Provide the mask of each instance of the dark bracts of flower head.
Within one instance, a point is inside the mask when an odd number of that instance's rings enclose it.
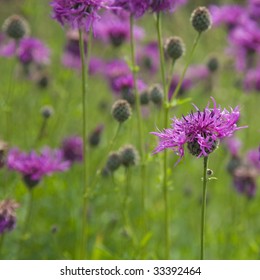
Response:
[[[2,234],[7,231],[11,231],[15,226],[16,222],[16,215],[15,210],[20,206],[15,201],[10,199],[5,199],[7,200],[0,201],[0,234]]]
[[[98,11],[102,8],[108,8],[111,1],[107,0],[53,0],[51,4],[53,11],[52,17],[56,20],[62,25],[67,25],[74,29],[78,29],[82,28],[88,32],[95,22],[95,21],[99,19]]]
[[[159,145],[155,148],[154,153],[160,152],[167,148],[171,149],[175,152],[182,158],[184,155],[184,147],[186,143],[190,152],[198,157],[208,156],[216,147],[220,139],[231,136],[237,130],[244,127],[237,127],[237,123],[239,119],[240,115],[238,107],[229,111],[216,106],[216,101],[212,98],[214,106],[213,108],[209,108],[209,103],[203,111],[200,110],[194,105],[196,112],[191,112],[190,114],[179,119],[175,117],[172,120],[172,128],[167,128],[159,132],[151,132],[159,138]]]
[[[39,155],[34,151],[27,153],[23,152],[16,148],[9,151],[7,162],[8,169],[19,172],[22,176],[25,183],[28,188],[32,188],[36,186],[42,179],[46,175],[50,175],[56,172],[61,172],[66,171],[70,167],[70,163],[64,160],[62,156],[62,152],[59,150],[52,150],[48,148],[43,149]]]

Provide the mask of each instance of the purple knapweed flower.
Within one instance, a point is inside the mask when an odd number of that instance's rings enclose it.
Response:
[[[137,18],[143,16],[145,13],[149,8],[149,1],[151,0],[115,0],[113,6],[119,8],[121,8],[125,10]]]
[[[259,149],[253,149],[249,151],[248,151],[247,155],[247,159],[249,163],[253,166],[260,172],[260,159],[259,157],[260,153]]]
[[[211,12],[212,18],[213,26],[218,26],[222,24],[223,24],[230,30],[232,29],[241,23],[241,18],[246,16],[246,13],[244,7],[237,5],[227,5],[219,6],[213,5],[209,7],[210,14]]]
[[[4,33],[0,33],[0,57],[11,57],[15,55],[16,49],[16,44],[15,40],[9,39]]]
[[[249,165],[241,164],[241,165],[237,167],[234,171],[233,178],[233,184],[235,188],[239,193],[244,194],[250,199],[254,197],[256,193],[257,186],[256,179],[258,175],[257,170],[253,167]]]
[[[64,139],[64,140],[61,147],[62,155],[63,159],[70,162],[71,163],[77,162],[81,162],[83,159],[83,141],[81,137],[77,136],[71,136],[69,137]]]
[[[156,73],[159,67],[159,54],[158,43],[153,41],[147,44],[137,51],[137,63],[144,71],[148,71],[150,75]]]
[[[62,56],[62,64],[67,67],[70,68],[78,70],[82,69],[81,68],[81,59],[79,43],[79,35],[77,31],[75,30],[69,30],[66,35],[67,39],[67,42],[65,46],[63,55]],[[85,36],[84,38],[84,50],[86,56],[87,54],[87,40]]]
[[[52,17],[59,22],[62,26],[67,25],[73,29],[78,29],[82,28],[88,32],[90,29],[99,18],[98,11],[102,8],[108,8],[111,1],[107,0],[108,1],[102,0],[53,0],[50,5],[52,6],[53,10]]]
[[[100,58],[96,57],[91,57],[89,61],[89,75],[95,75],[100,74],[100,75],[104,74],[104,69],[105,65],[104,61]]]
[[[242,144],[240,140],[234,137],[231,137],[226,139],[225,138],[224,143],[231,155],[231,156],[235,156],[237,157],[239,156],[239,152]]]
[[[258,21],[259,24],[260,20],[260,1],[258,0],[248,0],[247,11],[250,17],[255,20]]]
[[[179,6],[183,5],[187,3],[187,0],[150,0],[150,6],[152,10],[152,12],[158,12],[156,13],[163,11],[167,11],[172,12]]]
[[[209,109],[209,103],[206,108],[202,111],[194,105],[196,112],[191,112],[190,114],[179,119],[175,117],[172,120],[172,128],[167,128],[162,131],[151,133],[159,137],[159,145],[155,148],[154,153],[158,153],[167,148],[172,149],[181,159],[184,155],[184,146],[186,143],[190,152],[197,157],[205,157],[215,150],[220,139],[232,136],[235,131],[244,127],[237,127],[237,123],[239,119],[240,113],[237,106],[233,111],[232,107],[230,112],[225,109],[222,110],[220,106],[218,108],[215,101],[212,97],[214,107]]]
[[[42,179],[46,175],[50,175],[56,172],[62,172],[68,169],[70,165],[68,161],[64,161],[61,150],[52,150],[48,148],[43,149],[39,155],[34,151],[27,153],[23,152],[16,148],[10,149],[7,159],[7,165],[10,170],[14,170],[22,174],[24,182],[28,188],[32,188],[36,186]]]
[[[113,81],[113,80],[121,76],[127,75],[131,73],[131,71],[129,67],[125,61],[124,60],[116,59],[117,60],[112,60],[107,62],[105,67],[104,74],[110,83],[111,85]]]
[[[124,43],[130,40],[130,23],[128,18],[123,18],[116,14],[116,13],[109,11],[107,11],[102,14],[102,21],[99,21],[96,25],[95,34],[97,39],[99,39],[106,43],[108,43],[115,47],[119,47],[120,46]],[[144,30],[138,26],[134,26],[134,36],[135,40],[139,40],[143,38],[144,36]]]
[[[16,201],[9,199],[5,199],[7,200],[0,201],[0,234],[2,234],[6,232],[6,231],[10,231],[13,230],[16,224],[16,212],[15,214],[16,208],[20,207],[19,206],[19,204],[15,202]]]
[[[35,63],[40,65],[44,65],[49,63],[50,61],[50,51],[48,47],[41,41],[39,39],[33,38],[25,38],[20,40],[18,48],[16,53],[18,58],[21,63],[27,65],[31,63]]]
[[[192,87],[193,85],[191,80],[185,77],[183,80],[179,90],[179,95],[183,95],[189,91]],[[169,100],[171,99],[174,92],[179,82],[180,78],[180,76],[178,75],[174,75],[172,78],[169,89],[168,96]]]
[[[250,69],[246,72],[245,77],[243,82],[244,86],[244,89],[247,91],[255,91],[259,92],[260,90],[260,67],[259,67],[255,69]]]

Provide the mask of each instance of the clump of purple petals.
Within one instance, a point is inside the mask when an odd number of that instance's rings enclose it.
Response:
[[[220,106],[218,108],[215,101],[212,97],[214,107],[209,109],[209,103],[203,111],[200,110],[194,105],[196,112],[191,112],[190,114],[179,119],[175,117],[172,120],[172,128],[167,128],[162,131],[151,133],[159,137],[159,145],[155,148],[154,153],[160,152],[167,148],[172,149],[181,159],[184,155],[184,148],[185,144],[190,145],[195,145],[198,151],[197,156],[199,157],[208,156],[214,149],[218,141],[223,138],[232,136],[235,131],[244,127],[236,126],[240,116],[239,108],[237,107],[234,109],[230,108],[230,112],[225,109],[222,110]]]
[[[53,0],[50,5],[52,6],[53,10],[52,17],[56,20],[62,25],[69,25],[73,29],[78,29],[82,28],[88,31],[100,17],[97,12],[102,8],[107,8],[111,1],[99,0]]]
[[[16,224],[16,214],[15,212],[17,207],[18,209],[19,205],[19,204],[15,202],[16,201],[9,199],[5,199],[7,200],[0,201],[0,234],[3,234],[4,232],[13,230]]]
[[[62,154],[61,150],[52,150],[49,148],[45,148],[38,154],[34,151],[27,153],[21,151],[17,148],[10,149],[7,159],[7,165],[10,170],[16,171],[22,174],[24,181],[29,188],[36,186],[42,179],[46,175],[50,175],[56,172],[62,172],[67,170],[70,166],[69,162],[64,160]]]
[[[19,45],[17,51],[17,56],[19,60],[22,64],[27,64],[34,63],[42,65],[48,64],[50,61],[50,51],[48,47],[41,41],[39,39],[33,38],[25,38],[21,40],[20,39]]]
[[[77,162],[81,162],[83,159],[83,141],[81,137],[77,136],[71,136],[69,137],[64,139],[64,140],[61,147],[62,157],[65,161],[67,161],[71,163]]]
[[[149,0],[115,0],[113,6],[119,8],[121,8],[125,10],[137,18],[143,16],[150,6]]]
[[[167,11],[173,12],[177,7],[183,5],[187,3],[187,0],[151,0],[150,2],[150,6],[152,10],[152,12],[156,12]]]

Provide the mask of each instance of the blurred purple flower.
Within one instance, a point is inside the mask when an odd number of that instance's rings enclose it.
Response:
[[[247,10],[249,14],[250,17],[255,20],[259,22],[258,23],[260,22],[260,1],[258,0],[248,0],[247,3],[248,1],[247,5],[248,4]]]
[[[249,151],[248,150],[247,157],[248,162],[258,170],[259,173],[260,171],[260,157],[259,159],[260,153],[259,148],[255,149],[253,149]]]
[[[224,142],[228,150],[231,154],[231,156],[235,156],[238,157],[241,146],[241,141],[238,139],[234,137],[226,138]]]
[[[245,16],[246,14],[244,7],[237,5],[225,5],[221,6],[211,5],[209,8],[210,12],[212,16],[213,26],[218,26],[222,24],[226,25],[229,31],[235,27],[240,24],[241,20],[241,18]]]
[[[19,204],[15,202],[16,201],[9,199],[4,200],[0,201],[0,234],[2,234],[7,231],[11,231],[15,227],[16,223],[16,215],[15,211],[19,206]]]
[[[95,57],[91,57],[89,61],[89,74],[92,75],[100,74],[104,74],[104,70],[105,64],[103,60],[99,58]]]
[[[108,61],[106,64],[104,73],[106,78],[111,82],[115,79],[119,77],[119,76],[123,76],[131,73],[130,69],[126,62],[124,60],[116,59],[114,60]]]
[[[244,83],[244,87],[246,91],[260,91],[260,68],[255,68],[257,69],[250,69],[246,72],[245,77],[243,83]]]
[[[159,65],[159,56],[158,43],[156,42],[151,42],[140,48],[137,54],[137,63],[144,71],[148,71],[150,73],[148,74],[153,74],[157,72]]]
[[[50,51],[48,47],[41,41],[39,39],[33,38],[25,38],[20,40],[19,45],[17,49],[17,56],[20,62],[27,65],[31,63],[34,63],[42,65],[48,64],[50,61]]]
[[[179,6],[183,5],[187,3],[187,0],[150,0],[150,6],[153,12],[169,11],[172,12]]]
[[[64,140],[61,147],[62,155],[62,156],[65,161],[69,161],[71,163],[77,162],[81,162],[83,159],[83,141],[81,137],[77,136],[71,136],[69,137],[64,139]]]
[[[69,30],[67,33],[66,38],[67,36],[67,42],[65,46],[63,55],[62,56],[62,64],[67,67],[70,68],[78,70],[82,69],[81,68],[81,60],[79,42],[79,35],[77,31],[75,30]],[[85,37],[84,39],[84,45],[85,55],[87,55],[87,41]]]
[[[50,5],[52,6],[53,10],[52,17],[56,20],[62,25],[69,25],[73,29],[78,29],[83,28],[88,32],[90,29],[100,17],[97,12],[102,8],[107,8],[112,1],[106,0],[53,0]]]
[[[50,175],[55,172],[62,172],[67,170],[70,165],[68,161],[64,161],[62,156],[62,152],[59,150],[52,150],[48,148],[43,149],[39,155],[34,150],[27,154],[27,153],[23,152],[16,148],[10,150],[7,160],[7,165],[10,170],[14,170],[22,174],[24,182],[26,183],[27,187],[32,188],[38,184],[45,175]]]
[[[7,37],[4,33],[0,33],[0,57],[11,57],[15,55],[16,49],[16,44],[15,40],[12,40],[8,38]]]
[[[125,10],[137,18],[143,16],[145,13],[149,8],[149,4],[150,0],[114,0],[114,2],[113,6],[116,7],[121,8]]]
[[[185,77],[182,83],[179,91],[179,95],[183,95],[191,89],[193,85],[191,80]],[[180,75],[174,75],[172,78],[168,94],[169,101],[171,99],[174,92],[179,82],[180,77],[178,76]]]
[[[198,157],[207,156],[215,149],[220,139],[232,136],[235,131],[245,127],[237,127],[237,123],[241,114],[237,106],[233,111],[232,107],[229,113],[226,109],[222,110],[220,106],[218,108],[214,99],[212,98],[214,106],[211,110],[208,103],[207,107],[202,111],[201,111],[194,105],[196,112],[192,112],[188,115],[178,119],[175,116],[172,120],[172,128],[167,128],[162,131],[151,133],[159,137],[159,145],[155,148],[154,153],[160,152],[167,148],[171,149],[175,152],[182,158],[184,155],[184,145],[187,144],[189,151]]]

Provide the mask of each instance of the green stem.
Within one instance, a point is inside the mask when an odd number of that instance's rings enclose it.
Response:
[[[162,183],[164,206],[164,257],[165,259],[169,259],[170,251],[170,236],[169,228],[168,193],[168,188],[167,183],[168,179],[167,172],[168,153],[167,149],[165,149],[163,155],[163,183]],[[156,21],[157,37],[159,46],[160,56],[160,65],[162,82],[163,86],[164,102],[164,127],[167,128],[168,126],[169,113],[168,98],[167,86],[166,77],[165,65],[163,45],[162,35],[161,20],[161,13],[157,13]]]
[[[205,226],[206,208],[206,204],[207,186],[207,181],[208,183],[207,175],[208,161],[208,157],[204,157],[203,178],[203,193],[202,202],[201,221],[201,258],[199,259],[203,260],[204,258],[204,251],[205,233]]]
[[[47,125],[47,120],[45,117],[42,122],[41,127],[38,134],[36,141],[36,143],[40,141],[43,137],[45,133]]]
[[[0,257],[1,257],[2,253],[1,255],[1,252],[3,246],[5,234],[3,232],[0,237]],[[1,258],[0,259],[2,259],[4,258]]]
[[[173,99],[173,98],[177,98],[179,91],[183,81],[188,68],[191,62],[191,60],[193,56],[195,50],[198,44],[200,37],[201,33],[197,33],[197,35],[194,41],[191,52],[190,53],[185,66],[181,76],[177,85],[169,102],[171,103]]]
[[[87,121],[86,98],[86,86],[87,74],[84,43],[84,36],[83,32],[80,28],[79,31],[79,42],[81,61],[81,73],[82,85],[81,83],[82,89],[82,127],[83,149],[83,180],[84,188],[83,186],[84,191],[83,194],[86,194],[88,192],[87,171],[88,167],[87,166],[87,158],[86,154],[87,142]],[[80,253],[79,252],[80,259],[84,259],[86,256],[86,250],[87,234],[86,230],[87,214],[86,216],[88,205],[88,197],[87,195],[83,195],[83,203],[82,224],[82,228],[80,244],[80,249],[79,247]]]
[[[140,100],[137,87],[137,68],[135,56],[135,52],[134,31],[134,17],[132,14],[130,17],[130,34],[131,54],[132,66],[132,70],[134,81],[134,87],[133,89],[135,97],[137,114],[138,138],[139,136],[139,145],[141,161],[141,181],[142,179],[141,186],[141,201],[142,208],[143,220],[144,230],[146,226],[145,217],[145,198],[146,194],[145,193],[146,175],[145,154],[144,149],[143,130]]]

